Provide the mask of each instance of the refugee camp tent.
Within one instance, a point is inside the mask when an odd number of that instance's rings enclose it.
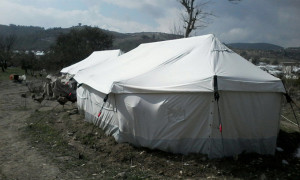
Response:
[[[53,97],[58,97],[59,95],[68,97],[71,101],[76,101],[76,86],[77,86],[75,82],[72,78],[78,71],[100,64],[115,58],[122,54],[122,50],[104,50],[102,51],[96,51],[91,54],[86,58],[70,66],[66,67],[61,70],[62,76],[58,78],[58,80],[54,82],[51,82],[47,83],[46,87],[51,87],[53,92]],[[82,102],[78,102],[79,105]],[[46,90],[49,91],[50,88]]]
[[[94,52],[89,56],[81,61],[78,62],[70,66],[66,67],[61,70],[61,73],[70,74],[70,75],[74,75],[79,71],[86,68],[91,67],[97,64],[102,63],[118,56],[122,54],[122,51],[120,50],[105,50],[101,51],[96,51]]]
[[[113,135],[117,142],[126,142],[139,146],[182,154],[195,153],[207,154],[211,158],[236,155],[242,152],[256,152],[262,154],[274,154],[279,125],[282,95],[285,91],[281,80],[265,72],[232,51],[223,44],[213,35],[195,37],[143,44],[131,51],[111,61],[100,66],[95,66],[79,72],[74,77],[82,86],[76,92],[80,91],[80,97],[84,102],[85,118],[105,130],[107,134]]]

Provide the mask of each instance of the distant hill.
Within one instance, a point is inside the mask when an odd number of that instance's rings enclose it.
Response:
[[[0,25],[0,36],[16,35],[16,41],[13,48],[16,50],[48,50],[51,45],[55,43],[57,36],[62,33],[66,33],[70,31],[70,28],[55,28],[47,29],[47,30],[41,27],[27,26],[22,26],[10,25],[8,26],[4,25]]]
[[[230,47],[231,48],[247,50],[283,50],[284,48],[280,46],[272,44],[266,43],[231,43],[226,45]]]
[[[55,44],[56,39],[59,35],[63,33],[68,33],[72,29],[78,29],[86,27],[84,26],[76,26],[68,28],[62,28],[58,27],[46,29],[41,27],[29,26],[22,26],[10,24],[9,26],[5,25],[0,25],[0,36],[7,36],[13,33],[16,37],[16,42],[14,46],[14,50],[43,50],[45,51],[49,49],[51,45]],[[182,36],[164,33],[154,32],[125,33],[121,33],[101,29],[104,31],[113,35],[114,37],[113,49],[120,49],[126,52],[136,47],[142,43],[146,43],[167,40],[181,38]],[[263,43],[231,43],[226,45],[232,49],[249,50],[283,50],[284,48],[273,44]],[[293,52],[296,48],[292,48]]]
[[[155,42],[160,41],[175,39],[181,38],[181,36],[170,34],[155,32],[141,32],[139,33],[131,33],[121,34],[121,36],[115,36],[114,45],[113,45],[115,49],[120,49],[126,52],[134,48],[143,43]]]
[[[56,39],[59,35],[63,33],[68,33],[72,29],[78,29],[86,27],[84,26],[76,26],[68,28],[54,28],[46,29],[41,27],[29,26],[22,26],[10,24],[9,26],[5,25],[0,25],[0,36],[7,36],[12,34],[16,36],[16,41],[14,45],[14,50],[43,50],[45,51],[49,49],[51,45],[55,44]],[[136,47],[142,43],[146,43],[151,42],[167,40],[180,38],[180,36],[170,34],[155,32],[128,33],[121,33],[110,31],[102,30],[113,35],[114,37],[113,49],[120,49],[126,52]]]

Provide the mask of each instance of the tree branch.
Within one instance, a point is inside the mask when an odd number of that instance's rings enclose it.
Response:
[[[203,10],[205,6],[207,6],[210,2],[210,0],[203,1],[199,0],[179,0],[179,3],[184,7],[185,13],[186,14],[182,14],[182,20],[184,24],[183,26],[185,30],[184,37],[188,37],[192,31],[202,27],[206,27],[206,25],[210,22],[208,21],[204,21],[204,19],[208,19],[211,15],[212,16],[214,15],[210,12],[207,12]]]

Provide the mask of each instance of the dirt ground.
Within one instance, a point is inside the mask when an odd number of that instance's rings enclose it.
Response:
[[[112,137],[105,136],[102,130],[84,121],[82,115],[72,113],[76,108],[76,104],[68,103],[63,107],[56,102],[44,100],[41,104],[32,100],[31,96],[25,84],[15,83],[11,81],[0,81],[0,179],[126,179],[300,179],[300,159],[294,157],[295,149],[299,147],[300,135],[296,127],[284,121],[281,124],[284,131],[280,131],[277,145],[285,151],[281,152],[277,151],[275,156],[265,156],[254,154],[246,154],[228,158],[210,160],[204,155],[190,155],[186,156],[142,148],[136,148],[128,144],[117,144]],[[20,96],[26,93],[26,98]]]

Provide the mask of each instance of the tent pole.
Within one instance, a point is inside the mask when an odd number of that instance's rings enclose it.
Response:
[[[295,112],[293,106],[291,102],[289,102],[291,108],[293,113],[294,117],[296,120],[298,127],[298,128],[300,132],[300,128],[298,120]]]
[[[299,132],[300,130],[300,126],[295,112],[292,104],[292,103],[296,104],[294,105],[299,108],[295,102],[293,100],[288,93],[285,85],[283,81],[282,82],[285,89],[285,93],[284,94],[286,98],[287,103],[289,103],[292,110],[293,114],[298,126]]]
[[[222,124],[221,113],[220,115],[219,100],[220,97],[218,89],[217,75],[214,75],[214,98],[217,103],[218,114],[219,124],[219,130],[221,135],[221,139],[222,145],[223,155],[225,156],[224,144],[223,139],[223,135],[222,131],[223,129]]]

